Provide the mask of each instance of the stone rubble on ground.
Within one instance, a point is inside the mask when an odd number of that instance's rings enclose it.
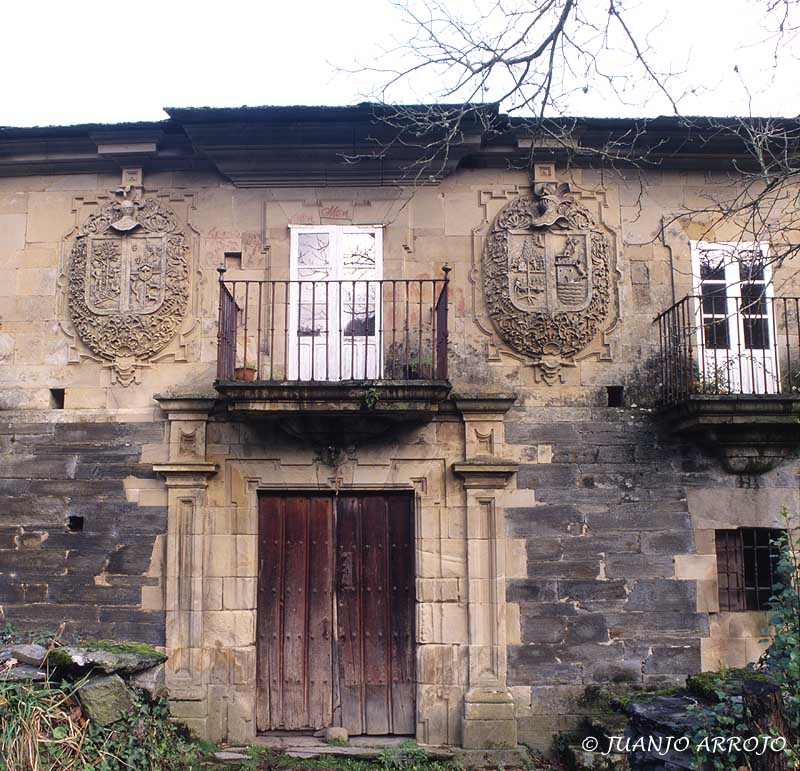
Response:
[[[214,757],[221,762],[229,762],[244,761],[248,759],[247,755],[227,750],[229,751],[218,751],[214,753]]]
[[[16,660],[11,660],[0,663],[0,682],[5,682],[12,681],[16,682],[29,681],[44,681],[47,677],[45,672],[35,667],[25,664],[16,664],[7,668],[5,664]]]
[[[113,650],[113,641],[108,647],[62,646],[47,648],[37,644],[10,644],[0,649],[0,682],[41,682],[47,680],[51,671],[56,672],[57,680],[87,677],[76,693],[86,717],[102,725],[109,725],[119,720],[134,707],[134,689],[145,691],[152,700],[166,695],[164,664],[167,657],[155,650],[129,651]]]
[[[0,651],[0,662],[14,659],[21,663],[35,667],[39,667],[47,654],[47,649],[43,646],[36,644],[19,644],[9,646]]]
[[[132,693],[124,681],[119,675],[114,674],[109,676],[92,677],[78,689],[77,694],[81,706],[85,714],[92,720],[104,726],[109,725],[121,719],[125,714],[133,709],[134,703]]]

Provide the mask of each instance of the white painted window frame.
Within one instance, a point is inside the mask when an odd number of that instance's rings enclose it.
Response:
[[[715,382],[720,372],[725,372],[729,393],[747,393],[770,394],[779,392],[779,362],[776,348],[774,310],[774,287],[772,279],[772,267],[769,261],[769,244],[765,242],[724,242],[690,241],[692,266],[693,292],[698,298],[702,298],[701,255],[708,251],[724,253],[724,281],[726,298],[726,315],[729,345],[727,349],[707,349],[704,344],[704,317],[702,299],[698,299],[694,310],[697,352],[705,351],[704,361],[698,363],[704,370],[707,381]],[[768,349],[746,349],[744,330],[744,314],[737,310],[737,302],[740,309],[742,302],[742,280],[739,273],[739,255],[756,251],[760,251],[763,262],[763,280],[769,345]]]
[[[320,367],[315,363],[312,371],[310,365],[300,361],[300,344],[290,344],[289,357],[289,379],[310,380],[313,371],[313,380],[341,381],[347,373],[352,376],[346,379],[363,380],[365,369],[369,380],[382,377],[384,364],[381,334],[381,316],[382,310],[380,284],[376,284],[375,335],[366,339],[357,337],[353,339],[344,335],[341,316],[337,319],[327,318],[330,348],[325,350],[328,363],[327,373],[318,371]],[[329,249],[332,256],[330,274],[327,281],[349,281],[344,264],[344,235],[358,233],[368,233],[374,236],[376,249],[374,276],[367,280],[378,282],[383,279],[383,226],[379,225],[290,225],[290,281],[301,280],[299,261],[299,238],[302,233],[327,234],[329,238]],[[289,328],[290,340],[298,340],[298,316],[299,290],[296,284],[291,287],[288,311],[290,315]],[[359,364],[353,364],[354,374],[345,371],[352,346],[359,353],[348,361],[358,361],[359,356],[366,356],[366,366],[362,368]],[[340,299],[336,291],[331,291],[329,297],[336,309],[341,310]]]

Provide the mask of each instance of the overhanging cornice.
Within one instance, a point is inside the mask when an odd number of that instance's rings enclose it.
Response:
[[[476,116],[466,122],[459,140],[450,144],[447,153],[431,154],[440,138],[435,130],[417,133],[398,127],[396,120],[374,104],[349,107],[274,107],[217,109],[209,108],[193,109],[167,108],[167,113],[182,125],[196,150],[212,161],[219,171],[238,187],[365,186],[436,184],[453,171],[466,156],[480,149],[485,137]]]
[[[195,171],[222,175],[238,187],[326,187],[435,184],[459,167],[527,168],[531,154],[543,161],[567,162],[579,166],[598,166],[609,161],[600,149],[612,145],[617,166],[631,162],[644,169],[743,170],[752,162],[746,140],[747,126],[770,125],[784,131],[789,139],[800,137],[800,122],[790,119],[678,117],[640,118],[562,118],[546,120],[547,131],[541,132],[535,121],[499,115],[496,105],[471,105],[457,141],[449,143],[447,156],[421,163],[437,140],[436,110],[446,111],[454,105],[427,105],[392,108],[371,104],[334,107],[299,106],[224,108],[166,108],[170,119],[152,122],[21,128],[0,127],[0,177],[46,174],[112,173],[132,164],[149,171]],[[426,132],[399,128],[398,114],[428,111]]]

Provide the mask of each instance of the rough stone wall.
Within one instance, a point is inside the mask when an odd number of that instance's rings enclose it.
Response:
[[[681,682],[688,672],[741,664],[758,659],[765,614],[718,613],[713,527],[778,526],[781,505],[797,506],[796,464],[788,464],[755,479],[722,473],[717,461],[696,448],[671,442],[652,415],[638,410],[595,407],[516,409],[506,427],[506,442],[519,445],[530,460],[519,468],[518,487],[531,490],[531,505],[506,509],[506,526],[510,550],[525,554],[525,577],[509,580],[507,599],[521,623],[516,638],[510,629],[509,682],[517,705],[520,739],[545,750],[553,733],[573,727],[581,717],[598,710],[590,696],[592,687],[622,684],[657,685]]]
[[[64,622],[66,637],[131,639],[162,646],[165,641],[164,612],[142,609],[142,592],[160,596],[160,555],[167,514],[164,497],[150,465],[139,462],[143,445],[163,443],[163,424],[102,422],[54,423],[18,415],[16,419],[0,418],[0,620],[22,631],[56,630]],[[68,530],[68,517],[83,517],[83,530],[76,532]]]

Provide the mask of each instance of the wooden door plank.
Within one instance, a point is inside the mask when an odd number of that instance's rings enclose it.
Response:
[[[363,596],[364,662],[364,682],[366,734],[387,734],[391,732],[390,709],[390,671],[389,652],[390,623],[387,578],[388,559],[387,516],[386,497],[374,495],[364,495],[361,500],[362,526]]]
[[[332,725],[332,615],[333,507],[331,498],[315,497],[309,501],[309,524],[307,537],[310,541],[308,551],[308,614],[307,655],[307,686],[308,726],[315,729]]]
[[[414,652],[415,632],[414,605],[415,601],[414,568],[413,502],[410,496],[395,495],[387,497],[389,532],[389,593],[391,613],[391,646],[390,650],[391,668],[391,712],[392,732],[396,734],[415,734],[415,659]]]
[[[339,689],[339,710],[341,725],[352,735],[364,734],[363,709],[363,672],[361,599],[360,595],[361,579],[360,507],[358,498],[351,496],[340,496],[337,501],[336,587],[337,597],[337,649]]]
[[[308,514],[309,502],[307,498],[289,497],[286,501],[285,532],[285,570],[283,616],[283,671],[282,694],[282,728],[289,730],[307,727],[306,683],[308,544]]]
[[[257,731],[271,730],[281,724],[281,698],[282,676],[281,656],[282,648],[281,605],[283,586],[283,527],[284,515],[283,498],[273,495],[259,497],[259,558],[257,632]]]

